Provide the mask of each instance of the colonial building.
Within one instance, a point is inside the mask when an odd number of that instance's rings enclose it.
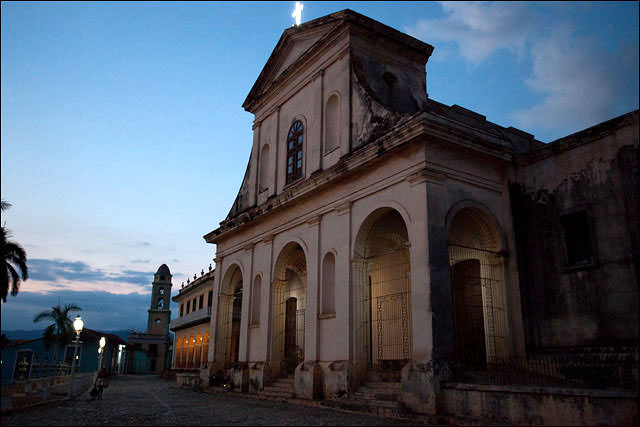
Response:
[[[129,360],[128,373],[153,373],[158,374],[166,371],[169,367],[170,362],[168,358],[170,345],[169,328],[171,313],[170,309],[171,281],[172,276],[167,265],[163,263],[154,275],[150,300],[150,306],[148,310],[148,320],[146,332],[142,333],[133,332],[129,335],[128,342]]]
[[[191,377],[200,378],[200,371],[207,368],[210,333],[211,310],[213,299],[213,287],[215,272],[210,265],[209,270],[206,274],[203,269],[200,277],[195,276],[192,283],[189,278],[186,286],[182,285],[177,295],[171,299],[179,305],[179,315],[171,321],[170,328],[174,334],[172,369],[176,371],[179,384],[191,382]],[[239,324],[236,328],[236,349],[239,336]],[[205,371],[204,380],[208,379],[207,371]],[[239,309],[236,317],[239,317]]]
[[[628,114],[546,145],[524,131],[487,122],[486,117],[456,105],[448,106],[428,98],[425,67],[434,47],[347,9],[285,30],[242,106],[254,115],[252,151],[242,185],[229,213],[220,226],[203,237],[216,246],[216,271],[208,353],[209,371],[227,370],[236,389],[260,393],[277,384],[291,384],[291,395],[312,399],[364,399],[364,390],[383,388],[388,397],[417,412],[465,414],[519,423],[557,422],[561,413],[570,423],[637,422],[637,407],[630,391],[638,386],[638,111]],[[590,392],[557,393],[553,386],[590,388]],[[521,392],[533,383],[546,387],[537,391],[549,400]],[[598,394],[597,388],[618,387],[615,394]]]

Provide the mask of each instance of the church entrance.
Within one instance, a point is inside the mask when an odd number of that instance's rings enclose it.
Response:
[[[298,362],[298,356],[296,346],[296,328],[297,306],[297,299],[293,297],[287,299],[285,311],[285,356],[287,367],[287,372],[290,373],[294,372]]]
[[[489,363],[499,362],[501,358],[508,356],[508,338],[506,316],[506,299],[504,287],[504,260],[500,252],[501,242],[495,223],[486,213],[478,208],[469,207],[461,210],[453,218],[449,232],[449,258],[451,281],[452,315],[454,328],[455,365],[465,371],[485,371]]]
[[[296,243],[289,243],[282,250],[276,262],[274,270],[274,280],[272,286],[272,293],[273,313],[272,318],[270,363],[275,377],[284,376],[294,372],[297,365],[304,361],[305,323],[306,291],[306,259],[302,247]]]
[[[223,279],[219,299],[217,329],[217,341],[215,359],[217,366],[221,367],[225,369],[229,368],[235,363],[239,361],[239,355],[242,307],[243,281],[241,270],[237,265],[233,265],[227,271]]]
[[[411,359],[412,345],[410,301],[410,269],[408,233],[403,218],[396,210],[387,209],[375,212],[364,222],[358,235],[354,265],[354,280],[356,299],[356,363],[360,378],[364,378],[368,370],[379,373],[388,379],[399,379],[400,370]]]
[[[233,298],[231,342],[231,355],[230,362],[233,363],[237,362],[239,358],[240,328],[241,324],[242,298],[242,288],[235,290]]]
[[[485,368],[486,354],[484,320],[484,313],[482,301],[482,289],[480,273],[480,262],[476,258],[459,262],[451,267],[451,274],[455,336],[456,360],[472,368],[481,369]]]

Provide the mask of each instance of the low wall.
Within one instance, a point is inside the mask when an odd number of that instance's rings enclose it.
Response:
[[[176,383],[178,387],[183,388],[189,388],[200,387],[203,383],[199,372],[180,372],[176,374]]]
[[[444,383],[442,387],[442,408],[446,414],[488,420],[500,423],[520,425],[638,425],[638,406],[635,392],[545,387],[480,385],[457,383]]]
[[[70,376],[66,375],[65,376],[47,377],[28,380],[27,382],[12,384],[1,389],[1,412],[18,410],[46,402],[65,399],[68,393],[69,381]],[[93,382],[94,372],[74,374],[72,396],[75,397],[89,391]]]

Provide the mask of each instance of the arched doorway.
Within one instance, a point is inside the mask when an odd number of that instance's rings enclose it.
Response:
[[[488,363],[507,355],[507,329],[505,307],[504,274],[504,264],[500,234],[494,220],[485,211],[475,207],[466,207],[457,212],[451,221],[448,246],[451,275],[452,310],[455,339],[455,363],[461,368],[467,370],[484,370]]]
[[[217,342],[215,359],[218,366],[229,368],[239,360],[240,327],[241,323],[242,304],[243,282],[241,270],[237,265],[233,265],[227,271],[223,279],[219,297],[217,329]]]
[[[284,247],[277,259],[274,270],[274,278],[272,286],[272,321],[271,364],[274,376],[285,376],[293,372],[298,364],[304,361],[306,290],[307,279],[305,253],[299,244],[292,242]]]
[[[410,273],[409,242],[407,228],[401,215],[393,209],[385,208],[374,212],[363,222],[356,239],[353,266],[354,270],[355,332],[355,343],[356,369],[359,380],[363,379],[368,371],[376,371],[399,375],[399,371],[411,359],[412,347],[410,300]]]

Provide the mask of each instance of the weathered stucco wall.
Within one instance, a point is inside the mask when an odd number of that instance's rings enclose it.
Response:
[[[637,425],[638,421],[637,404],[634,394],[629,392],[624,393],[586,390],[577,390],[530,387],[486,386],[465,384],[446,384],[443,389],[444,411],[449,414],[511,425],[572,425],[576,426],[593,425],[607,425],[628,426]]]
[[[638,176],[638,114],[634,112],[555,142],[544,149],[552,151],[538,160],[521,166],[517,173],[517,182],[510,188],[517,229],[521,284],[523,292],[528,344],[531,349],[558,347],[565,348],[584,346],[638,346],[638,206],[640,187]],[[561,216],[578,211],[586,211],[590,226],[588,231],[593,252],[593,261],[574,266],[568,265],[566,232],[563,228]]]

